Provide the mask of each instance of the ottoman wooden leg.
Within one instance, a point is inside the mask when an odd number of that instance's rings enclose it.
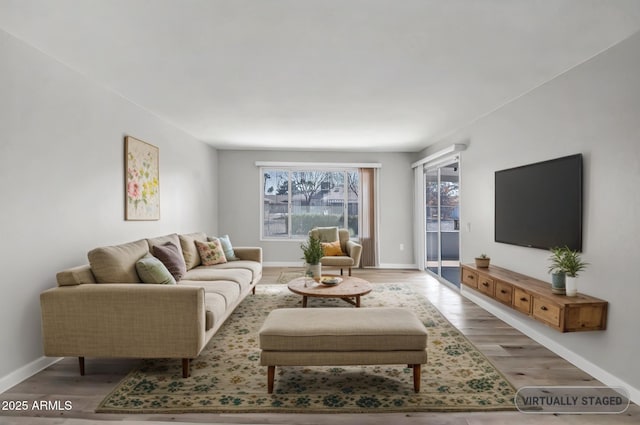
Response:
[[[416,393],[420,392],[421,372],[421,365],[419,364],[414,364],[413,366],[412,364],[413,372],[413,376],[414,390]]]
[[[275,372],[275,366],[268,366],[268,393],[271,394],[273,393],[274,382]]]

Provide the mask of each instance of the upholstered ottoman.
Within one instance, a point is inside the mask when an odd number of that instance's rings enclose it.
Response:
[[[268,367],[268,392],[272,394],[276,366],[326,366],[349,365],[406,364],[413,369],[413,382],[415,392],[419,392],[421,365],[427,363],[427,329],[412,311],[400,308],[370,308],[352,309],[330,308],[314,308],[312,309],[280,309],[272,311],[268,316],[259,332],[259,340],[261,351],[260,364]]]

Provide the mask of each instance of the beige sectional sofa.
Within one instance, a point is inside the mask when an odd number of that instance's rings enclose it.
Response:
[[[208,238],[205,233],[175,234],[126,243],[121,245],[96,248],[88,253],[89,263],[62,271],[56,275],[58,286],[41,293],[41,305],[44,352],[46,356],[79,357],[80,371],[84,375],[84,357],[163,358],[182,358],[183,377],[189,376],[189,360],[196,358],[223,323],[246,296],[253,291],[262,275],[262,250],[257,247],[232,247],[237,259],[225,263],[207,266],[202,265],[196,242],[206,242]],[[141,258],[149,258],[158,246],[167,244],[179,247],[175,250],[184,261],[184,275],[174,284],[157,284],[143,283],[136,265]]]

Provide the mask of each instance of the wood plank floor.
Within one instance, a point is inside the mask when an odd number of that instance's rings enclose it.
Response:
[[[640,423],[640,407],[633,405],[622,415],[539,415],[514,412],[460,413],[329,414],[193,414],[171,415],[94,414],[95,407],[136,364],[137,360],[115,359],[87,359],[87,375],[79,377],[77,359],[67,358],[37,374],[0,395],[0,401],[27,401],[30,407],[34,401],[70,401],[73,407],[65,412],[28,410],[24,412],[0,411],[0,424],[64,425],[165,423],[184,424],[202,423],[231,424],[330,424],[334,425],[371,424],[421,424],[464,425],[498,424],[636,424]],[[457,292],[418,270],[354,270],[354,275],[376,283],[404,282],[422,291],[450,322],[465,334],[517,388],[528,385],[600,385],[595,379],[463,297]],[[265,268],[262,284],[275,283],[281,271],[292,269]]]

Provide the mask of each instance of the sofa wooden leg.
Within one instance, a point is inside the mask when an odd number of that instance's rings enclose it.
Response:
[[[413,372],[413,376],[414,390],[416,393],[420,392],[421,372],[421,365],[419,364],[414,364],[413,366],[412,364]]]
[[[275,372],[275,366],[268,366],[268,393],[271,394],[273,393],[274,384]]]
[[[188,358],[183,358],[182,361],[182,374],[183,378],[188,378],[190,375],[190,359]]]
[[[252,289],[252,293],[254,296],[256,291],[256,287],[255,285]]]
[[[81,377],[85,375],[85,358],[83,357],[78,357],[80,373]]]

